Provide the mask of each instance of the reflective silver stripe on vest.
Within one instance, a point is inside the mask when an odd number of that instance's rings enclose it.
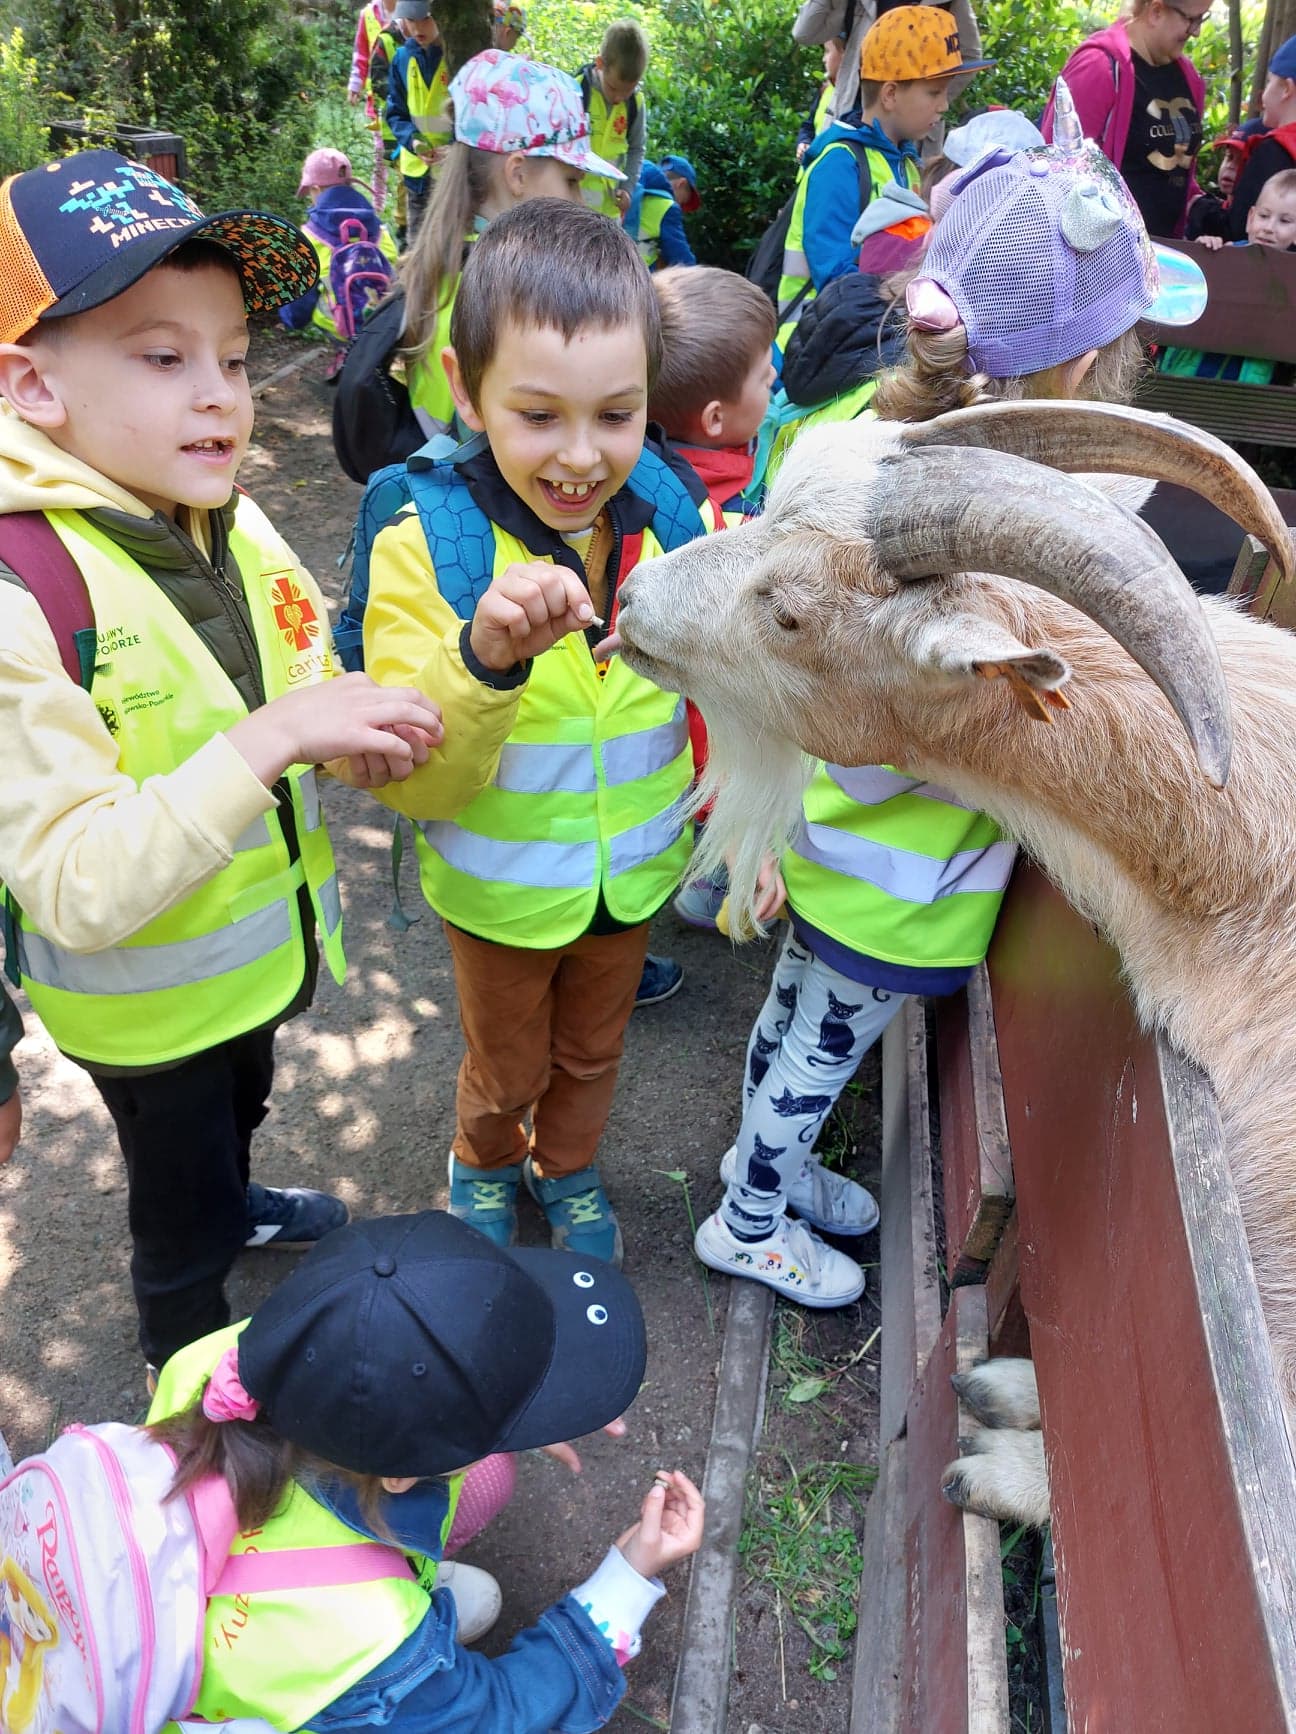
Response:
[[[519,884],[541,889],[586,890],[594,884],[598,869],[598,852],[595,843],[564,844],[540,840],[504,841],[473,832],[448,821],[423,821],[419,828],[430,847],[451,867],[468,876],[487,882]]]
[[[684,825],[683,802],[676,802],[663,813],[616,836],[611,842],[609,852],[609,873],[613,878],[653,860],[667,850],[678,840]]]
[[[807,278],[811,275],[808,259],[803,250],[786,248],[783,256],[782,275],[786,277]]]
[[[592,744],[507,743],[502,750],[492,785],[504,791],[529,794],[551,792],[593,793],[597,787]],[[688,743],[687,718],[682,698],[669,722],[603,741],[601,751],[605,782],[616,787],[651,775],[672,763]]]
[[[322,816],[318,781],[315,770],[311,768],[300,777],[299,782],[305,825],[307,830],[312,832],[320,827]]]
[[[671,719],[666,723],[604,741],[601,750],[605,778],[608,786],[617,786],[649,776],[671,764],[689,743],[685,704],[681,698]]]
[[[899,795],[910,794],[920,798],[934,800],[966,811],[975,812],[980,810],[975,804],[964,800],[940,786],[879,766],[845,767],[829,764],[824,766],[830,779],[855,803],[868,806],[880,804]]]
[[[261,815],[251,822],[236,838],[232,846],[234,854],[268,846],[270,839],[266,815]]]
[[[502,749],[493,783],[495,787],[507,792],[528,793],[563,792],[592,793],[597,786],[591,744],[585,743],[552,745],[545,743],[509,742]]]
[[[342,915],[338,877],[336,872],[320,885],[317,895],[327,934],[331,936],[336,931]]]
[[[803,819],[791,845],[792,851],[807,861],[851,878],[860,879],[903,901],[928,905],[954,893],[1002,891],[1007,885],[1016,855],[1015,844],[1000,842],[978,849],[960,851],[946,859],[934,858],[872,841],[831,827],[807,822]]]
[[[18,938],[21,973],[37,984],[68,992],[99,996],[144,993],[197,985],[265,957],[294,937],[288,903],[282,900],[216,932],[168,944],[115,948],[93,955],[79,955],[58,946],[39,934],[21,931]]]

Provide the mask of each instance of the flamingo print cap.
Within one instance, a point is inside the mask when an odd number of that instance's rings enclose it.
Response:
[[[549,156],[591,175],[620,181],[624,173],[589,149],[589,122],[576,79],[551,67],[502,50],[488,49],[469,59],[450,82],[455,140],[475,148],[502,154],[519,151],[529,156]]]

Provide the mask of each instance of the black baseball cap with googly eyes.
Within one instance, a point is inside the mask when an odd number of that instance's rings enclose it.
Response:
[[[333,1464],[360,1473],[397,1477],[442,1475],[495,1452],[525,1449],[591,1433],[621,1415],[632,1403],[644,1378],[646,1343],[642,1310],[628,1281],[608,1263],[546,1248],[500,1248],[475,1229],[442,1211],[350,1223],[322,1239],[252,1316],[238,1342],[239,1377],[275,1431]]]

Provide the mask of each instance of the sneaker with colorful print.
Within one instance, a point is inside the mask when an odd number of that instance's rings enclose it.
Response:
[[[760,1282],[799,1305],[822,1309],[841,1306],[857,1300],[865,1289],[865,1273],[853,1259],[822,1242],[804,1223],[779,1216],[770,1234],[757,1241],[746,1241],[734,1236],[717,1211],[703,1221],[695,1235],[694,1250],[701,1262],[719,1272]]]

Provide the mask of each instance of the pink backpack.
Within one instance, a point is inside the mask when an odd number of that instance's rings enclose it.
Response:
[[[45,1452],[13,1467],[0,1437],[0,1681],[0,1728],[7,1734],[155,1734],[189,1713],[200,1689],[208,1596],[414,1575],[401,1554],[378,1543],[228,1557],[238,1526],[227,1486],[218,1476],[202,1481],[185,1498],[164,1502],[176,1467],[171,1452],[139,1428],[114,1423],[69,1429]],[[247,1718],[222,1724],[232,1734],[273,1734],[266,1722]]]

